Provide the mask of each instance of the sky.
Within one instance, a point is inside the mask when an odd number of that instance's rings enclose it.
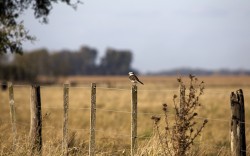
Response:
[[[34,18],[32,9],[27,11],[21,17],[26,27],[32,35],[36,36],[37,40],[33,43],[27,42],[24,43],[24,50],[28,51],[40,48],[46,48],[50,51],[57,51],[65,49],[72,50],[77,50],[84,46],[88,46],[97,50],[99,58],[103,56],[107,48],[113,48],[119,50],[130,50],[133,54],[133,61],[132,66],[142,72],[159,71],[185,67],[193,68],[216,69],[214,70],[225,68],[234,70],[237,69],[250,69],[250,0],[244,0],[239,1],[231,0],[148,0],[82,0],[83,4],[79,5],[76,10],[62,3],[55,4],[48,18],[49,24],[41,24],[38,20]]]

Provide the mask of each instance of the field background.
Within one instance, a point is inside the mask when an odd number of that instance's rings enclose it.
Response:
[[[130,110],[131,85],[127,77],[114,76],[99,77],[95,76],[87,77],[70,77],[57,79],[57,84],[41,86],[41,94],[43,121],[43,151],[44,155],[61,155],[61,145],[63,114],[63,95],[62,84],[66,82],[70,82],[69,114],[70,148],[71,155],[88,155],[88,150],[89,134],[90,88],[91,82],[97,82],[97,108],[96,131],[97,155],[129,155],[130,149]],[[230,120],[231,116],[230,105],[230,93],[239,89],[243,89],[245,100],[246,130],[247,146],[248,144],[247,154],[250,155],[250,108],[249,104],[250,100],[250,76],[203,76],[197,78],[205,83],[205,92],[201,99],[202,105],[197,111],[198,113],[197,122],[202,123],[206,117],[209,121],[201,135],[196,139],[193,150],[196,155],[228,155],[230,152]],[[157,77],[145,76],[140,78],[146,85],[138,85],[138,137],[139,150],[138,154],[150,145],[147,144],[153,133],[153,123],[150,119],[152,115],[162,115],[162,104],[166,103],[170,106],[169,115],[173,114],[173,104],[172,100],[174,94],[178,95],[178,88],[177,77]],[[9,108],[8,95],[8,91],[0,91],[0,111],[1,115],[0,120],[0,155],[27,155],[30,114],[30,86],[27,84],[20,84],[16,83],[14,87],[15,104],[16,106],[18,139],[17,143],[18,147],[14,154],[11,149],[12,139]],[[188,77],[183,77],[183,80],[188,84]],[[40,78],[40,81],[51,80],[47,78]],[[164,126],[162,121],[162,131]]]

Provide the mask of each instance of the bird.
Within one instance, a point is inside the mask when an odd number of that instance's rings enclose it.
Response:
[[[133,72],[129,72],[129,74],[128,72],[129,78],[131,81],[132,82],[136,84],[138,82],[142,84],[143,85],[144,85]]]

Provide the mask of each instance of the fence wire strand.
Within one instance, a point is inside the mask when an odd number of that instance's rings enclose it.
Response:
[[[139,91],[146,92],[179,92],[179,90],[177,89],[138,89]],[[214,89],[205,89],[204,93],[206,93],[211,90],[212,91],[214,92],[210,93],[208,94],[222,94],[222,93],[226,95],[230,95],[232,91],[231,91],[228,89],[219,90],[212,88]],[[111,87],[107,87],[97,86],[98,89],[112,90],[129,91],[132,89],[130,88],[123,88]],[[38,85],[42,88],[63,88],[63,84],[53,85],[35,84]],[[72,85],[68,87],[70,88],[87,89],[91,89],[91,86],[72,86]],[[14,84],[13,87],[31,87],[32,84]],[[0,83],[0,85],[8,85],[6,84]],[[227,92],[229,93],[224,93]],[[248,92],[247,90],[246,92]],[[214,91],[215,90],[217,91]]]
[[[231,120],[229,119],[213,118],[201,116],[195,116],[196,119],[202,119],[206,120],[205,119],[213,121],[224,122],[231,122]],[[126,111],[110,109],[96,108],[97,111],[110,112],[119,113],[123,113],[130,114],[133,112],[129,111]],[[163,113],[146,112],[145,112],[139,112],[136,114],[141,115],[152,115],[161,116],[165,116],[165,114]],[[89,107],[84,108],[80,107],[76,107],[74,108],[71,107],[69,109],[87,110],[91,110],[90,109]],[[48,109],[62,109],[64,108],[54,107],[43,107],[41,108]],[[166,114],[170,117],[176,116],[175,115],[173,112],[171,113]],[[245,123],[246,125],[250,125],[250,123],[246,122],[242,122],[240,123]]]

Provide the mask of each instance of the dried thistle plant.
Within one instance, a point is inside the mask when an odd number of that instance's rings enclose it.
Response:
[[[174,110],[175,110],[174,121],[170,126],[170,121],[168,117],[168,105],[163,103],[163,109],[165,120],[165,132],[164,136],[160,136],[159,132],[159,138],[164,138],[163,147],[165,152],[164,155],[177,156],[183,156],[187,155],[190,149],[194,142],[195,138],[200,135],[208,120],[204,120],[201,125],[197,125],[195,118],[198,114],[196,111],[197,107],[201,106],[200,100],[200,96],[204,95],[204,83],[203,81],[198,84],[198,80],[194,75],[189,75],[190,81],[189,88],[187,89],[184,83],[181,78],[177,78],[180,88],[180,98],[176,95],[173,96]],[[159,127],[158,126],[159,121],[152,118],[155,122],[155,126]]]

